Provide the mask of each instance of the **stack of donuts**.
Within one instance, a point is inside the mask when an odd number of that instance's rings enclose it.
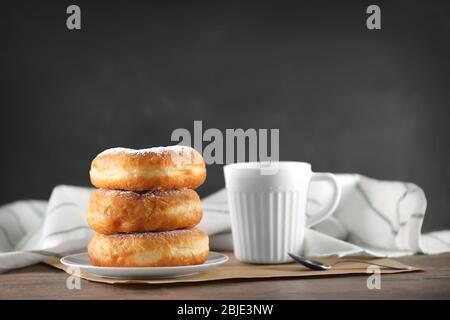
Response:
[[[98,155],[91,164],[90,175],[92,184],[98,188],[91,196],[88,206],[88,223],[96,233],[87,248],[92,265],[118,267],[156,267],[200,264],[206,261],[209,251],[209,241],[206,233],[195,228],[202,218],[202,213],[199,195],[193,190],[205,182],[206,175],[205,163],[201,155],[191,147],[171,146],[137,150],[124,148],[115,148],[106,150]]]

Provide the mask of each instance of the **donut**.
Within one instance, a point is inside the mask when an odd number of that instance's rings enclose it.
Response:
[[[92,162],[90,170],[90,178],[93,185],[98,188],[140,191],[159,189],[172,189],[187,188],[194,189],[201,185],[205,181],[206,175],[205,163],[202,157],[195,149],[184,146],[171,146],[167,147],[157,147],[139,150],[124,148],[116,148],[108,149],[100,153]]]
[[[89,200],[87,214],[89,224],[97,233],[107,234],[129,232],[164,231],[195,227],[200,221],[202,217],[201,203],[198,194],[193,190],[189,189],[167,190],[157,190],[140,193],[129,191],[99,189],[94,191]]]
[[[181,230],[169,231],[161,232],[125,233],[109,235],[95,234],[88,247],[88,254],[92,265],[110,267],[154,267],[177,266],[203,264],[206,260],[209,253],[209,240],[206,233],[198,229],[185,229]]]

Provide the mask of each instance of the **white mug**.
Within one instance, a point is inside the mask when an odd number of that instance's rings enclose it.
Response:
[[[267,264],[284,263],[291,261],[288,252],[301,253],[304,236],[304,228],[313,226],[332,214],[336,208],[340,199],[341,189],[336,177],[330,173],[313,173],[309,163],[299,162],[282,162],[269,163],[271,167],[276,168],[272,174],[264,174],[260,169],[268,167],[264,163],[256,162],[247,162],[231,164],[224,166],[225,181],[229,205],[234,249],[236,257],[243,262]],[[328,206],[322,211],[317,213],[313,216],[308,216],[306,212],[308,193],[310,181],[328,181],[333,189],[333,197]]]

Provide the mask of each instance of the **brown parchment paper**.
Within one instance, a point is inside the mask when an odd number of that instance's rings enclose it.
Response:
[[[355,274],[367,274],[367,264],[363,264],[356,262],[338,264],[333,269],[325,271],[316,271],[308,269],[296,263],[281,264],[275,265],[260,265],[248,264],[240,262],[236,259],[232,252],[223,252],[230,258],[228,262],[219,266],[207,269],[197,274],[193,275],[174,278],[154,279],[142,280],[117,279],[100,277],[88,272],[82,272],[80,276],[84,279],[91,281],[110,284],[128,284],[132,283],[143,284],[158,284],[181,283],[188,283],[232,279],[259,279],[282,278],[294,278],[316,276],[333,276]],[[406,265],[392,259],[383,259],[367,257],[350,257],[356,259],[383,264],[389,266],[411,267],[409,270],[400,270],[384,268],[380,268],[381,274],[423,271],[421,269]],[[67,267],[60,263],[59,259],[55,258],[46,262],[47,264],[67,272]],[[332,263],[338,260],[338,258],[318,258],[317,260],[328,263]]]

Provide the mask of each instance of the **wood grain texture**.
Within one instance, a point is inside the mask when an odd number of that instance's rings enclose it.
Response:
[[[54,268],[41,264],[25,268],[0,275],[0,299],[7,299],[450,299],[450,253],[432,256],[420,255],[396,259],[404,263],[425,269],[425,272],[381,275],[381,290],[368,290],[366,286],[367,275],[353,276],[323,277],[277,280],[236,280],[189,284],[141,285],[108,285],[81,280],[81,290],[67,290],[66,285],[67,274]]]

